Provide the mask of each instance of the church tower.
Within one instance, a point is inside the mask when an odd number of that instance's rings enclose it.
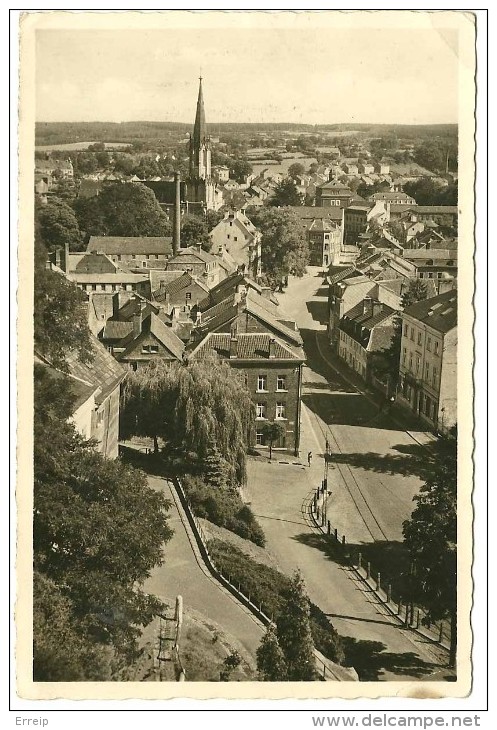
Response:
[[[190,135],[190,178],[194,180],[211,180],[211,158],[210,139],[207,135],[202,85],[202,77],[200,77],[195,122],[194,124],[193,135]]]

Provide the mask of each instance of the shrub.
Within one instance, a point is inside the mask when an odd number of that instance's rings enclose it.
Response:
[[[244,504],[237,491],[232,489],[216,487],[210,484],[206,484],[200,476],[185,475],[182,479],[183,488],[191,504],[193,511],[197,517],[208,519],[215,524],[231,531],[243,538],[249,540],[262,547],[265,545],[265,536],[250,507]]]

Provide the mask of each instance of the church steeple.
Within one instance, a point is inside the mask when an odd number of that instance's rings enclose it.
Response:
[[[202,75],[199,78],[199,87],[195,119],[193,133],[190,137],[190,176],[194,178],[203,179],[207,179],[211,177],[211,160],[210,141],[207,135],[202,84]]]

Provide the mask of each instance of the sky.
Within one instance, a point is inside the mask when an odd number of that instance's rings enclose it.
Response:
[[[317,124],[352,123],[400,123],[413,124],[456,123],[458,115],[457,80],[458,67],[456,30],[438,31],[432,28],[305,28],[261,28],[257,30],[232,25],[228,27],[104,30],[64,29],[36,31],[36,121],[168,121],[193,122],[199,77],[202,72],[207,122],[287,122]]]

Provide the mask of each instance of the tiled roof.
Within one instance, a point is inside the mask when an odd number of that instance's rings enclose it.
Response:
[[[236,339],[236,360],[256,360],[269,359],[269,349],[271,339],[274,344],[274,360],[304,360],[302,356],[298,355],[282,342],[269,334],[261,333],[240,333]],[[227,333],[209,333],[206,337],[191,353],[192,359],[200,358],[215,354],[222,358],[230,359],[231,334]]]
[[[308,229],[309,231],[326,232],[331,232],[337,230],[337,228],[335,224],[325,219],[313,219]]]
[[[177,359],[182,359],[184,349],[184,344],[180,338],[174,333],[172,329],[165,324],[159,317],[152,313],[150,320],[150,331]]]
[[[404,258],[421,260],[428,259],[438,260],[442,259],[457,260],[457,249],[453,250],[445,249],[426,249],[412,249],[404,250]]]
[[[188,272],[184,272],[181,276],[174,279],[160,288],[154,295],[154,299],[157,301],[165,301],[167,293],[171,296],[175,295],[193,284],[195,284],[203,289],[206,293],[210,290],[201,280],[193,276]]]
[[[339,195],[348,196],[352,197],[354,195],[352,191],[346,186],[340,183],[333,181],[331,181],[321,186],[317,189],[323,190],[327,192],[333,192]]]
[[[403,192],[378,192],[374,193],[370,196],[370,200],[377,201],[403,200],[404,200],[412,205],[413,198],[407,194]]]
[[[217,262],[217,257],[208,253],[202,249],[192,247],[181,249],[173,256],[169,260],[170,263],[181,263],[185,262],[190,263],[198,263],[198,261],[206,263]]]
[[[357,271],[354,266],[348,267],[343,266],[339,267],[335,266],[332,272],[330,268],[330,274],[327,278],[328,284],[332,285],[341,281],[346,278],[352,276]]]
[[[177,270],[171,270],[167,271],[163,270],[151,270],[150,275],[151,287],[152,291],[157,291],[162,283],[166,284],[171,282],[180,277],[186,272],[179,269]]]
[[[301,220],[308,219],[317,219],[319,218],[324,219],[328,218],[331,220],[337,220],[341,221],[342,217],[342,209],[338,206],[321,207],[319,206],[292,206],[292,210]]]
[[[103,330],[102,337],[105,340],[123,339],[124,337],[128,336],[133,329],[133,325],[132,321],[120,321],[108,320]]]
[[[417,320],[425,323],[431,327],[443,333],[447,333],[457,325],[457,290],[451,290],[432,298],[415,303],[405,308],[404,313]]]
[[[91,344],[94,357],[93,361],[87,364],[80,361],[76,352],[69,352],[66,358],[69,373],[75,377],[98,388],[98,392],[95,397],[96,403],[100,403],[112,392],[125,376],[126,372],[122,367],[96,338],[91,337]]]
[[[414,213],[432,213],[441,214],[445,213],[453,215],[458,213],[458,206],[427,206],[417,205],[413,210]]]
[[[385,304],[381,304],[381,308],[377,312],[373,314],[372,309],[368,309],[364,314],[364,302],[361,301],[344,315],[340,321],[340,328],[347,332],[356,341],[366,348],[371,345],[370,339],[371,333],[374,327],[395,314],[395,310]]]
[[[86,283],[90,284],[95,283],[99,283],[103,284],[107,283],[111,284],[128,283],[142,283],[148,281],[148,275],[137,274],[128,272],[123,270],[118,272],[105,274],[97,273],[98,274],[72,272],[68,274],[68,278],[76,283]]]
[[[90,398],[98,388],[94,385],[86,382],[68,373],[64,373],[48,364],[44,359],[35,355],[34,361],[36,365],[40,365],[50,372],[51,377],[60,382],[61,387],[68,388],[73,397],[72,408],[73,415],[78,408]]]
[[[140,254],[144,255],[157,254],[172,255],[172,237],[125,237],[103,236],[91,236],[87,248],[87,252],[98,251],[113,255],[120,255]]]

